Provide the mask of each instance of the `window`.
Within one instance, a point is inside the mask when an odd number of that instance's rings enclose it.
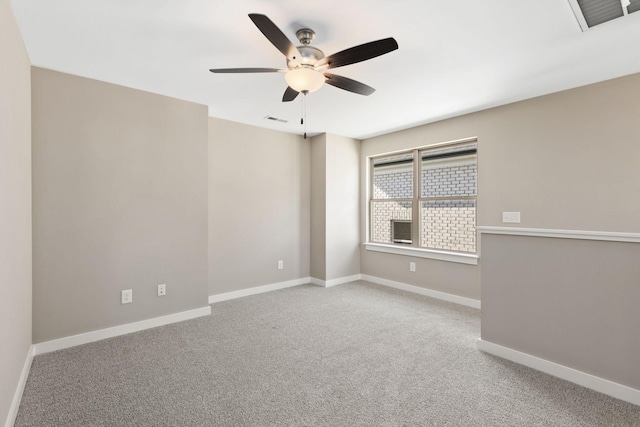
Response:
[[[416,149],[400,153],[371,158],[370,167],[371,179],[370,220],[370,242],[429,250],[471,254],[476,254],[477,145],[475,139]]]

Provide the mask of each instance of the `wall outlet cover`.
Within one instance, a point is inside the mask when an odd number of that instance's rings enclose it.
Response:
[[[130,289],[128,290],[122,290],[121,293],[121,304],[125,304],[132,303],[132,290]]]

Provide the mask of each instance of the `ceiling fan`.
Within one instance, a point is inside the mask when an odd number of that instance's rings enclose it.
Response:
[[[373,93],[375,89],[367,85],[352,79],[326,72],[327,70],[352,64],[374,58],[398,49],[398,45],[394,38],[387,38],[359,45],[327,56],[319,49],[310,45],[315,36],[314,31],[308,28],[301,29],[296,32],[296,36],[301,44],[297,48],[267,16],[260,14],[249,14],[250,18],[258,28],[265,36],[287,58],[287,69],[265,68],[235,68],[209,69],[213,73],[260,73],[283,72],[288,86],[282,98],[283,102],[293,101],[300,93],[306,94],[318,90],[325,83],[350,92],[367,96]]]

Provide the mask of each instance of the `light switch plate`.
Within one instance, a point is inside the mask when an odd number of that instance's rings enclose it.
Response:
[[[503,223],[520,223],[521,219],[520,212],[503,212],[502,215],[502,219]]]

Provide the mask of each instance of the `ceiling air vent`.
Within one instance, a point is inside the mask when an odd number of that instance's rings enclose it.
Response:
[[[266,119],[272,121],[284,123],[288,123],[288,120],[282,119],[275,117],[267,115],[267,116],[263,117]]]
[[[600,24],[619,18],[623,17],[640,10],[640,0],[568,0],[583,31]]]

